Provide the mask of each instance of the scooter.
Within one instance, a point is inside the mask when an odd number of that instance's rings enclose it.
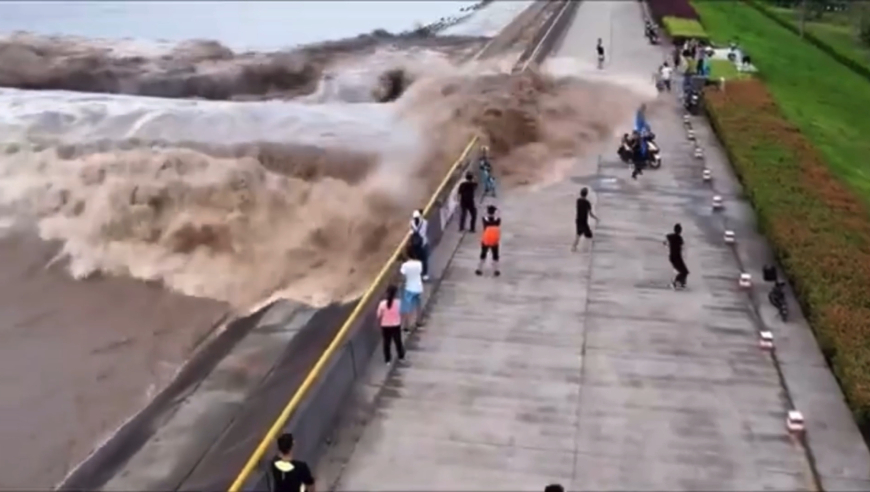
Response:
[[[701,95],[699,91],[691,90],[685,94],[684,105],[684,109],[691,114],[696,115],[699,113],[701,105]]]

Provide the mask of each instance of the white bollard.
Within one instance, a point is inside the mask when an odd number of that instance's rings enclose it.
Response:
[[[703,172],[703,180],[706,181],[711,181],[712,177],[712,173],[710,169],[704,169]]]
[[[714,210],[719,210],[723,208],[723,200],[721,196],[717,195],[714,195],[712,205]]]
[[[735,241],[735,235],[734,231],[730,230],[726,230],[724,234],[724,242],[729,244],[733,244]]]
[[[771,350],[774,348],[773,339],[773,334],[769,331],[764,331],[760,333],[759,344],[760,348],[767,350]]]
[[[693,129],[689,128],[687,131],[687,138],[690,140],[694,141],[695,139],[695,133]]]
[[[703,159],[704,155],[703,150],[701,147],[696,147],[694,151],[694,157],[697,159]]]
[[[683,119],[684,126],[688,127],[687,128],[691,127],[691,123],[690,116],[689,114],[684,114]]]
[[[751,287],[751,275],[748,273],[741,273],[738,282],[739,287],[743,288],[747,288]]]
[[[786,424],[789,431],[793,433],[802,433],[805,429],[805,424],[803,415],[798,410],[792,410],[788,412]]]

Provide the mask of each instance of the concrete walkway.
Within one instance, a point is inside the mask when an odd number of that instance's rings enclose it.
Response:
[[[749,295],[736,287],[740,270],[759,268],[768,252],[753,230],[751,211],[738,200],[739,188],[708,131],[700,127],[718,192],[729,206],[720,216],[710,210],[711,189],[701,182],[701,163],[693,159],[676,104],[652,120],[666,164],[632,182],[628,168],[609,155],[576,164],[572,178],[536,192],[519,192],[502,197],[504,272],[500,279],[473,275],[478,252],[476,238],[467,237],[461,245],[438,292],[427,328],[411,346],[408,365],[393,371],[377,395],[377,406],[333,488],[341,490],[538,490],[555,481],[573,490],[784,490],[867,490],[870,486],[870,457],[802,319],[774,326],[779,352],[804,374],[815,375],[788,388],[789,373],[756,346],[758,333],[772,317],[759,301],[764,285]],[[603,37],[612,58],[605,70],[647,77],[664,58],[664,52],[644,43],[640,9],[636,2],[584,1],[559,53],[593,66],[595,40]],[[594,190],[593,204],[602,220],[590,249],[571,254],[573,203],[581,186]],[[677,221],[683,224],[690,272],[688,291],[674,292],[666,287],[673,274],[662,241]],[[812,453],[784,429],[787,409],[804,404]],[[742,240],[736,251],[721,241],[726,222]],[[748,247],[759,260],[740,261]]]

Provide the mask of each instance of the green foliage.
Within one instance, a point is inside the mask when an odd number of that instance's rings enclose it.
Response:
[[[675,17],[664,17],[663,22],[665,30],[671,38],[686,38],[707,39],[708,36],[701,23],[693,19],[686,19]]]

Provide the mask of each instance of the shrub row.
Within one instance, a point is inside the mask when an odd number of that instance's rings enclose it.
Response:
[[[707,39],[708,35],[699,21],[692,19],[686,19],[675,17],[667,16],[663,18],[663,25],[670,38],[686,38]]]
[[[870,427],[870,215],[860,199],[834,177],[819,153],[797,128],[788,123],[764,85],[757,78],[729,83],[727,91],[710,91],[706,97],[708,113],[716,131],[726,148],[733,165],[757,211],[760,225],[769,239],[789,278],[815,332],[817,340],[839,381],[857,422],[865,434]]]
[[[864,62],[856,60],[848,55],[841,52],[829,44],[825,42],[808,30],[805,29],[803,39],[828,55],[832,58],[866,79],[870,82],[870,67]],[[767,5],[757,0],[745,0],[745,2],[776,23],[794,33],[800,35],[800,31],[798,26],[769,9]]]
[[[663,25],[665,17],[674,17],[684,19],[698,20],[699,16],[688,0],[647,0],[648,7],[653,18],[658,24]]]

